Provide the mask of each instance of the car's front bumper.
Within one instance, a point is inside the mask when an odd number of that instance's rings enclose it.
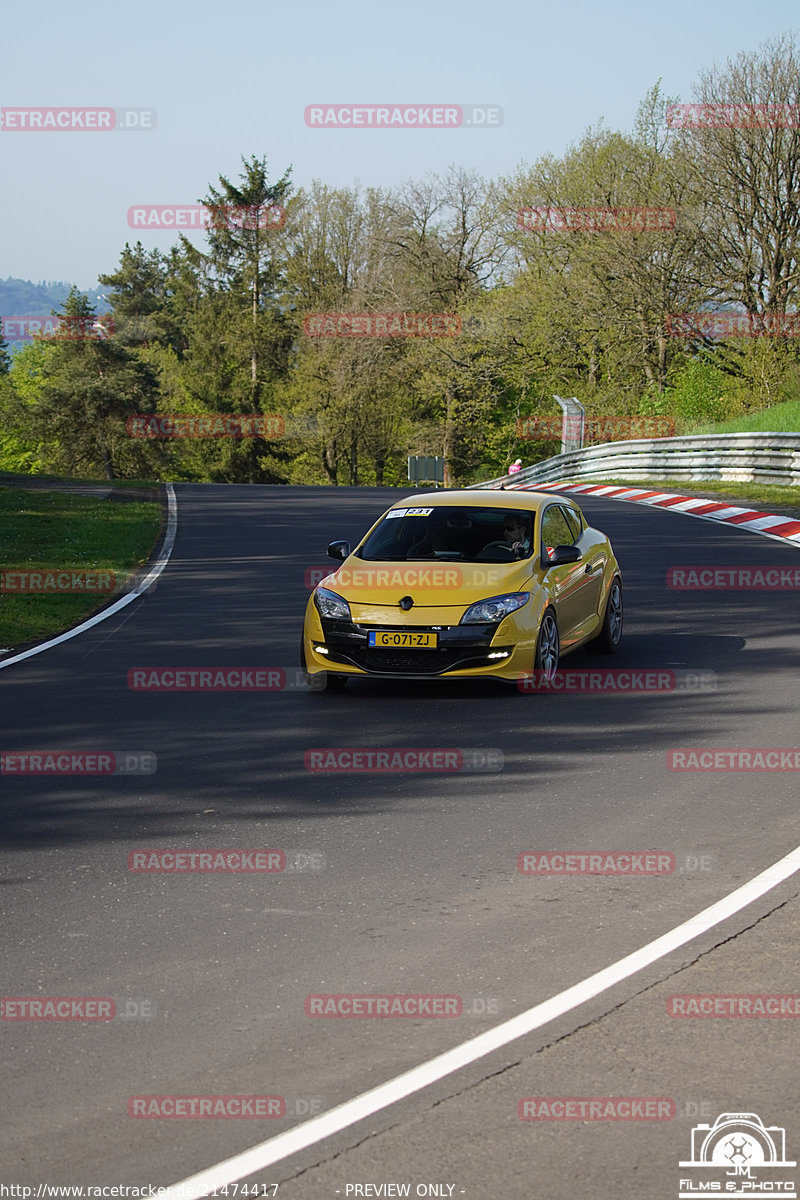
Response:
[[[374,677],[395,678],[477,677],[488,676],[514,681],[532,666],[532,649],[511,641],[506,631],[494,624],[444,626],[440,625],[413,625],[414,632],[429,631],[437,633],[437,649],[375,649],[368,645],[368,634],[377,626],[350,621],[318,618],[307,623],[305,641],[306,667],[310,674],[318,671]],[[410,625],[381,623],[380,629],[407,633]]]

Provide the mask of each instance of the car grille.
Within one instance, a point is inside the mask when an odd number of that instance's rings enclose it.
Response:
[[[417,628],[438,632],[439,646],[434,650],[417,649],[389,650],[370,648],[368,644],[369,626],[357,625],[349,621],[324,619],[322,623],[330,660],[337,663],[355,666],[364,671],[378,674],[436,676],[452,670],[493,665],[497,662],[487,657],[491,650],[495,626],[477,625],[469,627],[441,627],[421,626]],[[397,626],[397,630],[405,630],[407,626]],[[392,627],[381,625],[382,629]]]
[[[452,669],[487,665],[486,653],[468,654],[462,649],[446,649],[444,650],[408,650],[388,651],[374,650],[354,651],[344,654],[332,650],[330,656],[332,660],[340,662],[350,662],[364,670],[372,672],[399,674],[413,673],[418,674],[440,674]]]

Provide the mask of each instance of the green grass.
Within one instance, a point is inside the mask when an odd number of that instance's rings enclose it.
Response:
[[[61,476],[34,472],[12,471],[0,469],[0,486],[15,486],[35,488],[42,487],[64,488],[89,487],[100,489],[120,489],[145,488],[157,490],[163,485],[158,480],[144,479],[117,478],[108,480],[97,477]]]
[[[0,567],[5,571],[56,569],[61,570],[95,570],[115,573],[116,593],[122,589],[133,570],[147,561],[157,541],[161,524],[160,504],[144,500],[107,500],[55,490],[30,491],[0,486]],[[25,594],[5,592],[0,593],[0,649],[17,648],[49,637],[70,628],[107,603],[115,593],[103,592]],[[72,479],[58,482],[74,484]]]
[[[666,480],[639,479],[635,480],[610,478],[601,480],[581,479],[581,483],[616,486],[645,487],[654,490],[719,500],[743,501],[760,510],[800,519],[800,487],[751,483],[724,482],[718,484],[706,481]]]
[[[706,434],[734,432],[791,432],[800,434],[800,400],[791,400],[745,416],[741,416],[715,425],[700,426],[687,432]]]

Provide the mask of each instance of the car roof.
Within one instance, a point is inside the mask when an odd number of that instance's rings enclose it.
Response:
[[[391,508],[412,507],[470,506],[498,508],[506,510],[520,509],[534,511],[538,511],[548,502],[565,502],[563,497],[549,493],[516,490],[491,490],[475,489],[453,490],[440,489],[433,492],[410,495],[392,505]],[[577,507],[571,500],[567,500],[573,507]]]

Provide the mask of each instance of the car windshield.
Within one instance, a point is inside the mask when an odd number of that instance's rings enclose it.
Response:
[[[494,507],[438,506],[398,507],[386,514],[357,552],[358,557],[370,561],[442,560],[508,562],[530,557],[532,550],[532,512]]]

